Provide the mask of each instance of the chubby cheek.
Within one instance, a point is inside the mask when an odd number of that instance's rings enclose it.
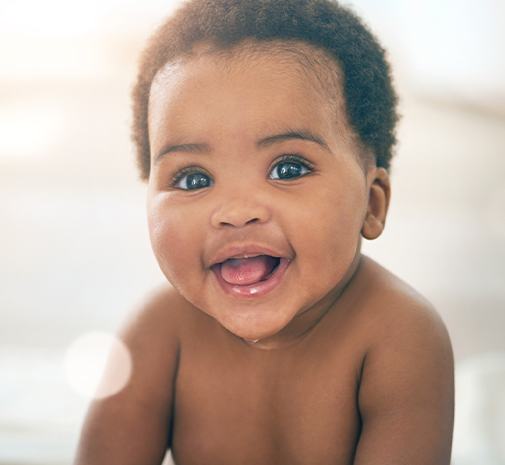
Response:
[[[313,208],[304,208],[304,215],[298,231],[297,243],[294,244],[295,249],[304,250],[306,258],[306,280],[310,282],[310,288],[316,292],[321,289],[335,286],[341,281],[351,265],[360,245],[360,234],[364,212],[364,193],[359,189],[351,191],[344,191],[331,190],[313,200]]]
[[[181,209],[165,201],[157,199],[149,199],[147,209],[149,234],[153,251],[161,269],[167,278],[177,289],[182,285],[187,286],[193,284],[192,274],[202,266],[200,259],[198,244],[202,244],[202,239],[199,235],[202,229],[188,220],[187,214],[182,214]]]

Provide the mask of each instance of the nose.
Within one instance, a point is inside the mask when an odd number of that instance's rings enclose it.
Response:
[[[252,196],[236,196],[231,198],[227,198],[223,200],[211,215],[211,224],[214,228],[233,227],[239,228],[255,223],[259,224],[267,222],[271,216],[270,208],[265,204]]]

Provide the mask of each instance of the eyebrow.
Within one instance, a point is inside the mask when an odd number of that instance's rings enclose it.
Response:
[[[329,147],[325,140],[320,136],[311,132],[311,131],[303,129],[304,130],[289,130],[283,133],[274,135],[268,136],[257,141],[256,145],[258,148],[262,148],[267,147],[276,143],[295,139],[308,141],[316,143],[325,149],[330,151]]]
[[[208,144],[200,143],[192,143],[188,144],[177,144],[175,145],[169,144],[163,147],[155,157],[155,162],[157,162],[168,154],[176,152],[195,153],[205,153],[210,151],[210,147]]]
[[[325,140],[320,136],[308,130],[304,129],[298,130],[288,130],[282,133],[267,136],[258,140],[256,143],[256,147],[261,148],[265,148],[274,144],[290,140],[302,140],[316,143],[326,150],[331,151]],[[156,163],[162,158],[171,153],[177,152],[194,153],[207,153],[211,151],[211,147],[205,143],[191,143],[187,144],[168,144],[161,149],[155,157],[155,161]]]

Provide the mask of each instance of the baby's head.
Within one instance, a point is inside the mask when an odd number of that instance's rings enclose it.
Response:
[[[134,89],[134,135],[142,177],[148,180],[148,216],[152,245],[162,271],[185,298],[240,338],[256,339],[296,332],[297,322],[317,316],[342,290],[358,264],[361,235],[373,239],[382,233],[389,197],[388,169],[395,140],[396,99],[382,48],[357,18],[347,10],[328,0],[192,0],[176,12],[154,35],[143,55],[138,81]]]
[[[395,141],[395,128],[397,120],[396,104],[397,100],[391,81],[390,69],[382,47],[357,16],[347,9],[330,0],[194,0],[186,3],[158,29],[143,52],[137,82],[133,92],[133,108],[134,112],[133,135],[141,177],[146,180],[150,174],[151,152],[148,127],[148,102],[153,79],[166,63],[189,59],[195,47],[204,43],[208,45],[207,52],[219,56],[240,49],[242,58],[253,57],[260,51],[280,61],[290,57],[303,72],[316,77],[329,102],[339,102],[345,106],[335,109],[344,112],[351,130],[359,139],[364,155],[372,156],[379,167],[389,168]],[[251,47],[236,47],[247,40]]]

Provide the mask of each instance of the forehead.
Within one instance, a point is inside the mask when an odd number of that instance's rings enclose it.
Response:
[[[191,55],[165,65],[156,75],[151,88],[149,103],[149,130],[151,147],[159,137],[205,135],[206,130],[215,135],[217,126],[224,131],[228,130],[242,137],[249,131],[253,138],[257,133],[288,127],[304,126],[328,133],[337,128],[342,138],[348,128],[340,82],[340,71],[337,64],[322,51],[306,44],[267,43],[263,44],[247,42],[235,48],[224,50],[217,49],[208,44],[200,44]]]
[[[258,41],[254,39],[246,39],[230,47],[224,48],[209,41],[197,42],[189,52],[165,64],[156,74],[153,80],[154,87],[162,79],[172,75],[184,65],[206,62],[212,62],[224,70],[244,71],[259,64],[273,68],[284,68],[283,72],[288,76],[294,77],[301,74],[305,77],[305,83],[321,93],[325,100],[336,101],[342,99],[341,84],[342,80],[341,69],[333,57],[327,52],[308,43],[298,40],[282,40]]]

